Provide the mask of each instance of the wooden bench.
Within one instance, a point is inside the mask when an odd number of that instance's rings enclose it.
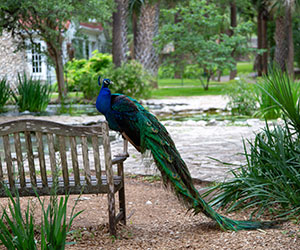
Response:
[[[3,185],[7,186],[13,193],[17,190],[20,196],[35,196],[34,188],[40,196],[46,195],[50,195],[51,188],[56,184],[57,194],[61,195],[68,194],[92,194],[107,193],[108,197],[109,227],[111,235],[116,235],[116,224],[120,221],[126,225],[126,216],[123,163],[127,156],[120,156],[112,159],[111,154],[109,130],[107,122],[102,122],[96,125],[90,126],[66,125],[49,121],[34,119],[21,119],[4,123],[0,123],[0,197],[5,197],[6,193]],[[119,198],[119,211],[116,216],[115,199],[115,193],[118,192]],[[116,170],[114,175],[113,166],[117,164]],[[100,150],[105,153],[100,155]],[[105,166],[103,170],[100,165]]]

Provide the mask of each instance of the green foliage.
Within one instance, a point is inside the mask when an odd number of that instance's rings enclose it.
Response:
[[[241,115],[252,116],[255,111],[258,108],[257,105],[256,97],[254,93],[254,85],[245,81],[245,80],[241,79],[236,81],[226,89],[226,94],[229,98],[229,102],[228,102],[227,106],[231,111],[232,115]]]
[[[299,145],[300,145],[299,134],[295,137],[286,124],[284,128],[276,125],[273,131],[267,126],[263,131],[257,134],[253,143],[248,141],[250,148],[244,147],[247,164],[239,169],[232,172],[235,177],[227,182],[218,184],[209,190],[206,195],[212,192],[216,192],[214,197],[211,202],[214,205],[218,205],[224,208],[226,207],[228,212],[246,208],[254,208],[253,213],[259,216],[267,212],[275,213],[279,217],[289,217],[300,216],[300,196],[299,192],[300,188],[300,177],[299,164],[300,160]]]
[[[111,55],[99,53],[96,51],[91,59],[87,60],[83,59],[79,60],[75,60],[67,63],[67,67],[68,85],[75,89],[77,88],[83,92],[85,98],[89,99],[93,99],[98,96],[100,89],[98,84],[97,84],[99,76],[109,78],[115,83],[111,87],[112,92],[122,93],[137,98],[145,97],[149,96],[150,91],[151,77],[143,68],[141,64],[132,60],[118,68],[114,67]]]
[[[188,55],[181,58],[180,63],[183,67],[190,63],[197,64],[199,69],[201,68],[203,73],[198,76],[202,81],[202,85],[204,89],[208,89],[209,82],[212,76],[218,71],[223,72],[226,68],[233,69],[235,60],[234,60],[232,52],[239,53],[244,53],[250,51],[247,47],[247,35],[252,29],[252,24],[249,22],[241,22],[234,30],[234,34],[230,36],[222,31],[223,24],[226,17],[225,13],[213,3],[208,3],[204,0],[191,0],[191,1],[178,4],[176,8],[168,10],[164,10],[165,15],[174,15],[180,12],[180,22],[174,24],[170,23],[163,26],[157,39],[159,49],[162,49],[168,44],[174,44],[174,52],[171,53],[172,58],[177,58],[183,55]]]
[[[50,45],[51,49],[61,49],[63,37],[61,36],[68,30],[70,21],[76,23],[93,19],[100,21],[110,20],[114,4],[113,1],[107,0],[103,0],[99,1],[95,0],[87,0],[83,1],[71,0],[67,1],[49,0],[38,0],[40,1],[30,0],[25,1],[21,0],[7,0],[0,3],[0,24],[1,30],[13,31],[14,35],[19,36],[20,40],[20,45],[22,45],[23,41],[29,37],[34,37],[38,33],[41,38]],[[26,36],[24,36],[24,30],[26,30]],[[46,50],[45,53],[47,54],[50,52]],[[53,60],[53,55],[49,57]]]
[[[89,99],[93,99],[97,96],[99,91],[99,87],[97,84],[97,80],[99,75],[104,75],[105,69],[112,66],[112,56],[108,54],[104,54],[100,53],[96,50],[95,50],[92,57],[88,60],[84,59],[77,60],[73,60],[67,63],[66,67],[68,87],[69,91],[79,90],[83,92],[85,98]]]
[[[0,222],[0,241],[7,249],[30,250],[38,249],[37,246],[37,241],[34,234],[37,229],[34,223],[33,215],[28,202],[24,217],[23,218],[20,202],[20,198],[17,191],[15,200],[11,193],[5,185],[5,190],[10,202],[8,206],[9,208],[9,214],[4,208]],[[35,193],[42,207],[41,241],[40,243],[41,249],[45,249],[54,250],[58,249],[63,250],[66,244],[71,244],[66,242],[66,238],[74,219],[83,211],[75,213],[74,212],[77,202],[73,207],[69,220],[67,222],[67,205],[69,196],[61,197],[58,202],[56,191],[52,189],[52,193],[50,197],[50,202],[46,209],[45,206],[44,201],[42,201],[37,193]]]
[[[23,112],[27,110],[31,112],[40,112],[45,111],[50,101],[51,93],[51,85],[47,84],[43,84],[40,80],[33,80],[32,77],[28,79],[25,73],[24,73],[22,78],[18,73],[18,78],[17,93],[12,93],[14,99],[17,105],[20,112]]]
[[[122,66],[118,68],[113,67],[109,68],[105,75],[106,76],[111,79],[115,83],[111,87],[112,92],[125,94],[131,97],[137,98],[145,98],[149,97],[150,93],[150,88],[152,80],[151,76],[148,72],[144,70],[141,64],[136,61],[132,60],[127,63],[122,64]]]
[[[69,221],[67,223],[67,206],[69,195],[64,197],[60,197],[59,202],[56,195],[52,195],[49,204],[45,210],[45,206],[44,201],[41,200],[39,196],[37,196],[42,208],[43,215],[43,219],[41,229],[41,249],[57,250],[61,250],[65,249],[66,242],[66,238],[74,219],[83,211],[78,212],[74,214],[75,204],[72,210]]]
[[[281,112],[280,108],[277,104],[264,90],[269,90],[269,86],[265,84],[265,81],[259,81],[259,82],[255,89],[256,94],[257,98],[257,102],[259,103],[259,108],[260,109],[255,112],[255,116],[259,117],[263,117],[266,119],[275,119],[279,117],[281,117]]]
[[[267,94],[272,100],[290,120],[294,128],[300,131],[300,82],[295,82],[285,73],[275,67],[269,70],[269,75],[264,77],[262,80],[262,84],[259,85],[263,92]]]
[[[8,83],[6,78],[2,78],[0,81],[0,112],[2,112],[4,108],[4,106],[7,102],[9,99],[11,95],[11,92],[10,87]]]
[[[211,204],[222,206],[223,208],[227,207],[228,211],[232,211],[245,208],[255,208],[254,212],[259,216],[267,211],[275,213],[279,217],[300,217],[300,200],[299,196],[300,184],[300,150],[299,152],[300,141],[299,85],[293,83],[287,74],[283,73],[275,67],[268,75],[263,78],[263,83],[260,87],[264,93],[278,106],[285,115],[285,126],[283,127],[276,125],[272,131],[267,124],[265,129],[256,135],[254,142],[248,141],[249,147],[244,146],[246,160],[246,164],[239,169],[232,172],[234,176],[232,180],[218,184],[210,189],[206,194],[216,192]]]
[[[2,214],[0,221],[0,239],[1,245],[3,245],[8,249],[28,250],[32,250],[37,249],[36,242],[34,235],[34,221],[33,216],[30,211],[29,204],[28,202],[24,218],[22,212],[19,195],[17,192],[15,200],[10,192],[5,186],[7,194],[10,202],[8,206],[9,210],[9,214],[4,208]]]

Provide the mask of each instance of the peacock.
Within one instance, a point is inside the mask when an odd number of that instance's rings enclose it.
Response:
[[[160,123],[156,117],[149,112],[136,100],[128,96],[121,94],[111,94],[109,86],[113,82],[109,79],[103,79],[102,86],[96,101],[96,107],[98,111],[104,115],[109,125],[110,129],[120,132],[139,152],[143,153],[147,150],[151,151],[153,157],[157,167],[161,173],[162,178],[164,185],[172,190],[179,199],[185,206],[196,214],[201,212],[216,221],[222,230],[231,230],[236,231],[244,229],[252,229],[272,227],[273,223],[269,222],[247,221],[239,221],[230,219],[219,214],[204,200],[194,186],[190,173],[185,163],[178,152],[174,143],[165,127]],[[98,83],[101,87],[101,79],[99,76]]]

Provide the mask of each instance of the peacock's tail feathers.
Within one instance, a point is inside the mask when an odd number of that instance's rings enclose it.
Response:
[[[230,219],[219,214],[202,198],[194,186],[192,180],[190,173],[186,165],[176,148],[174,143],[166,129],[154,116],[144,109],[144,115],[139,118],[139,125],[141,136],[141,149],[144,153],[148,148],[152,154],[157,166],[161,173],[164,185],[172,190],[183,204],[189,209],[193,210],[195,214],[201,212],[203,213],[217,222],[221,229],[226,230],[231,230],[236,231],[246,229],[268,228],[273,226],[274,222],[239,221]]]

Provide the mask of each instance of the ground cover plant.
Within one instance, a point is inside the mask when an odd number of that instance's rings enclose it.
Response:
[[[257,134],[253,142],[249,141],[244,142],[244,154],[246,158],[246,165],[242,166],[237,170],[232,171],[234,178],[225,182],[217,184],[211,188],[206,194],[207,195],[214,191],[216,193],[210,204],[217,205],[230,211],[253,207],[254,208],[253,215],[259,216],[271,212],[276,216],[286,218],[295,217],[299,218],[300,214],[300,201],[299,197],[300,187],[300,154],[299,150],[300,144],[300,120],[299,97],[293,89],[293,81],[284,73],[279,70],[274,69],[269,76],[263,77],[264,85],[260,86],[265,93],[277,104],[285,115],[284,122],[284,126],[277,125],[271,129],[266,122],[266,128]],[[246,146],[248,143],[249,149]]]

